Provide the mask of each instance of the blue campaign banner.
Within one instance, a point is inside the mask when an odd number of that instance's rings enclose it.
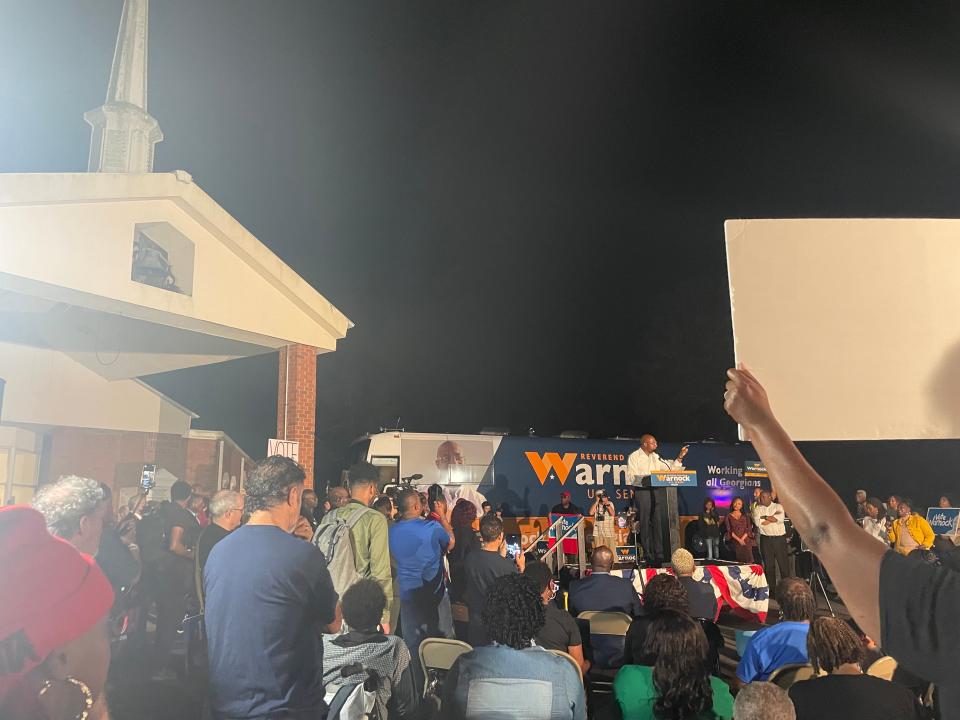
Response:
[[[695,487],[698,485],[696,471],[673,471],[669,472],[656,472],[651,474],[650,479],[652,487]]]
[[[927,509],[927,514],[926,518],[934,533],[938,535],[952,535],[957,533],[958,529],[958,521],[960,521],[960,508],[946,508],[932,507]]]
[[[493,505],[511,517],[547,517],[560,501],[560,492],[571,492],[571,502],[586,514],[594,501],[597,490],[602,489],[621,513],[632,499],[634,480],[628,474],[628,456],[639,449],[638,441],[505,436],[500,442],[478,489]],[[706,499],[713,499],[719,514],[726,514],[734,497],[740,497],[749,505],[755,488],[769,489],[770,485],[751,445],[746,443],[692,442],[684,462],[686,469],[696,472],[697,484],[678,487],[678,502],[680,515],[699,515]],[[664,459],[675,458],[682,447],[681,443],[662,442],[656,451]]]

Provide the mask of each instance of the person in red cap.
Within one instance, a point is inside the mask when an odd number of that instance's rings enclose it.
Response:
[[[576,515],[583,515],[582,510],[577,506],[571,502],[571,494],[567,491],[563,491],[560,495],[561,502],[558,504],[553,506],[551,513],[555,514]]]
[[[110,583],[91,557],[79,552],[67,542],[48,533],[43,515],[23,505],[0,508],[0,632],[0,716],[5,720],[66,720],[70,719],[105,720],[109,717],[104,691],[110,659],[110,646],[106,620],[114,598]]]

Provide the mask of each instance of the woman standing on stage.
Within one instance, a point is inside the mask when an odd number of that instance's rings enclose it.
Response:
[[[704,503],[704,507],[699,519],[700,528],[700,532],[705,542],[707,550],[707,560],[714,560],[719,559],[720,520],[716,510],[715,503],[712,498],[707,498]]]
[[[724,520],[724,529],[732,542],[737,562],[744,564],[750,564],[754,563],[753,552],[754,542],[752,520],[743,512],[744,502],[742,498],[734,497],[731,503],[731,510]]]

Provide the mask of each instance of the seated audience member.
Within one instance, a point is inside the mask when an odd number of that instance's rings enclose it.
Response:
[[[535,638],[537,645],[546,649],[560,650],[569,654],[577,661],[584,675],[589,671],[590,663],[584,657],[582,639],[576,620],[567,612],[559,608],[553,601],[556,595],[557,583],[549,566],[539,560],[527,564],[524,570],[524,575],[532,579],[540,589],[545,609],[545,624]]]
[[[205,622],[208,641],[210,699],[214,716],[239,720],[272,717],[294,718],[323,717],[327,709],[324,701],[322,632],[339,632],[341,622],[338,601],[322,552],[310,542],[290,534],[302,519],[300,513],[305,474],[303,470],[290,458],[271,456],[256,464],[244,484],[249,521],[216,544],[208,557],[203,578],[206,600]]]
[[[481,542],[477,532],[472,526],[477,516],[476,504],[461,497],[456,503],[451,513],[450,523],[453,530],[455,541],[454,548],[448,554],[448,558],[450,574],[450,597],[452,602],[464,602],[466,587],[466,580],[464,574],[464,566],[467,555],[481,548]]]
[[[862,655],[861,666],[865,670],[877,660],[884,656],[884,654],[875,641],[866,635],[853,619],[847,619],[847,623],[852,631],[858,638],[861,644]]]
[[[611,575],[615,555],[609,547],[602,545],[593,550],[591,557],[591,574],[585,578],[572,582],[570,592],[570,602],[571,614],[576,615],[585,611],[612,611],[625,613],[635,617],[641,613],[640,601],[631,581],[624,578]]]
[[[794,706],[787,692],[778,686],[768,682],[754,682],[741,689],[735,699],[733,709],[733,720],[796,720],[796,714]]]
[[[709,675],[705,664],[709,647],[702,627],[687,614],[671,610],[663,610],[652,623],[642,650],[644,655],[657,658],[653,666],[639,665],[625,665],[619,670],[614,681],[614,695],[624,720],[654,720],[658,718],[733,718],[733,698],[727,685],[720,679]]]
[[[50,533],[65,540],[82,552],[94,556],[99,549],[104,522],[104,514],[110,512],[106,505],[104,492],[100,484],[90,479],[71,475],[60,478],[57,482],[42,486],[36,494],[31,504],[44,518]]]
[[[4,559],[0,594],[0,716],[6,720],[73,720],[80,717],[90,720],[105,720],[109,715],[105,693],[110,656],[110,645],[106,620],[114,599],[109,581],[89,555],[83,554],[62,539],[48,534],[43,515],[22,505],[0,508],[0,558]]]
[[[689,614],[694,617],[715,620],[718,613],[718,605],[713,586],[710,582],[698,582],[692,578],[696,568],[695,562],[692,554],[684,548],[679,548],[672,554],[671,563],[677,577],[686,590],[689,603]]]
[[[853,511],[854,518],[858,521],[862,520],[867,514],[867,509],[866,504],[868,499],[866,490],[858,489],[855,494],[855,501]]]
[[[886,504],[885,513],[888,519],[888,524],[891,524],[899,517],[898,508],[901,497],[899,495],[890,495]]]
[[[342,635],[324,635],[323,680],[329,694],[332,686],[360,683],[367,678],[366,670],[375,671],[381,679],[376,700],[379,717],[404,719],[417,716],[420,697],[415,686],[410,653],[401,638],[383,634],[378,627],[386,605],[386,597],[380,584],[371,578],[365,578],[358,581],[345,592],[341,602],[343,619],[350,630]],[[365,672],[344,676],[341,669],[357,663]]]
[[[804,664],[808,662],[807,649],[807,636],[815,608],[815,600],[809,587],[804,581],[797,578],[784,578],[778,584],[775,594],[782,618],[778,624],[761,629],[752,637],[737,668],[736,675],[738,680],[743,683],[766,680],[773,671],[784,665],[797,663]]]
[[[918,548],[928,550],[932,547],[935,537],[932,529],[926,519],[913,512],[909,499],[901,498],[897,508],[899,516],[893,523],[890,529],[888,537],[895,550],[902,555],[908,555]]]
[[[870,497],[866,504],[866,513],[861,520],[862,526],[867,533],[876,538],[881,542],[889,546],[889,522],[885,514],[882,502],[878,498]]]
[[[244,511],[244,498],[239,492],[231,490],[221,490],[212,497],[208,507],[211,519],[210,524],[202,530],[197,542],[197,548],[195,568],[195,581],[197,585],[197,591],[202,609],[204,601],[204,593],[202,583],[203,571],[210,553],[215,545],[226,537],[231,532],[239,527]]]
[[[960,664],[960,574],[946,568],[915,562],[884,547],[862,532],[828,483],[810,466],[775,417],[764,389],[747,368],[729,369],[723,405],[731,418],[740,424],[780,492],[783,504],[795,527],[825,567],[849,613],[870,637],[876,638],[884,651],[896,658],[900,666],[937,684],[941,708],[960,708],[960,683],[956,669]]]
[[[395,509],[392,498],[388,495],[379,495],[370,506],[375,510],[382,513],[389,523],[392,523],[394,518]]]
[[[476,648],[457,659],[444,681],[441,717],[453,720],[498,720],[502,718],[537,718],[586,720],[585,691],[579,674],[567,660],[535,645],[534,639],[545,623],[545,611],[538,586],[527,576],[511,574],[497,578],[490,588],[482,612],[482,622],[494,644]]]
[[[863,674],[861,667],[862,651],[861,641],[847,624],[839,618],[826,617],[813,620],[807,639],[808,654],[815,671],[828,674],[794,684],[788,692],[795,706],[798,720],[817,720],[835,715],[841,707],[845,720],[914,720],[918,718],[919,704],[907,688],[895,683]]]
[[[645,588],[642,614],[633,620],[626,634],[624,650],[624,664],[652,665],[656,658],[640,654],[646,642],[648,630],[653,620],[664,610],[672,610],[689,614],[689,601],[687,591],[677,578],[667,573],[659,573],[648,582]]]
[[[515,561],[505,556],[503,525],[502,520],[493,514],[483,517],[480,522],[481,548],[477,551],[469,554],[464,561],[465,598],[469,613],[469,626],[468,635],[470,644],[475,647],[488,644],[488,637],[482,622],[482,612],[489,588],[498,577],[518,573],[524,569],[525,562],[523,554],[519,555]]]

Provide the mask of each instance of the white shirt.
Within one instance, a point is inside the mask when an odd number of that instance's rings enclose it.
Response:
[[[867,533],[889,546],[888,532],[887,527],[887,518],[881,515],[877,520],[867,516],[862,519],[862,526]]]
[[[628,460],[628,484],[639,485],[638,478],[649,476],[652,472],[675,471],[684,469],[684,465],[676,460],[664,460],[655,452],[648,455],[641,448],[629,455]]]
[[[785,514],[781,505],[772,501],[769,506],[765,506],[758,504],[753,511],[752,516],[754,522],[760,534],[766,536],[784,536],[786,531],[784,522]],[[762,518],[766,516],[777,516],[777,521],[766,524],[762,524]]]

